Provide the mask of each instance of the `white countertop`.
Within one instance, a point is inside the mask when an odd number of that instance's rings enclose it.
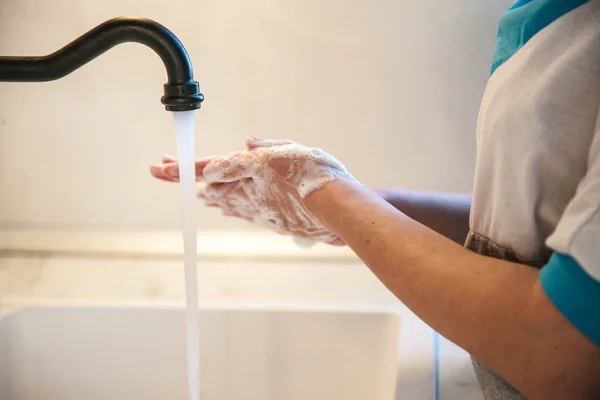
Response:
[[[71,255],[101,257],[109,255],[113,257],[133,257],[171,259],[182,257],[182,246],[181,231],[117,231],[19,230],[0,230],[0,252],[50,253],[54,255]],[[333,246],[318,244],[308,249],[298,247],[290,238],[263,231],[253,231],[197,232],[198,256],[204,259],[283,259],[358,261],[357,256],[347,247]]]
[[[397,399],[422,400],[433,399],[433,377],[432,330],[405,308],[360,264],[288,262],[282,263],[237,261],[205,261],[199,263],[199,277],[201,302],[275,302],[300,305],[316,305],[333,304],[351,307],[371,307],[397,310],[402,316],[401,350],[399,370]],[[77,301],[110,302],[183,302],[183,276],[181,262],[174,260],[60,257],[30,256],[0,256],[0,297],[12,302]],[[440,346],[440,400],[480,400],[481,396],[475,380],[468,354],[442,338]]]
[[[416,400],[433,399],[433,373],[432,330],[401,304],[348,249],[318,246],[307,251],[296,248],[288,239],[259,234],[199,235],[199,281],[200,303],[264,303],[303,306],[325,306],[384,309],[400,313],[402,320],[397,399]],[[52,235],[48,233],[13,233],[9,236],[0,234],[0,301],[20,302],[141,302],[145,304],[170,302],[183,303],[184,295],[183,268],[180,258],[180,238],[173,234],[100,234],[96,233]],[[456,346],[442,338],[440,344],[439,390],[441,400],[482,400],[468,355]]]

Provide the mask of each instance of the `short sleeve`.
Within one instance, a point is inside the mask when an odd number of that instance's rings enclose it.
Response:
[[[588,274],[596,280],[600,282],[600,116],[596,124],[596,132],[592,140],[588,157],[588,164],[586,174],[578,186],[575,194],[567,206],[554,231],[547,240],[548,247],[557,252],[569,255],[575,259]]]
[[[578,186],[575,194],[566,208],[555,230],[547,240],[548,247],[555,251],[549,262],[540,272],[540,281],[549,298],[563,315],[580,331],[600,346],[600,118],[596,125],[596,133],[592,140],[588,157],[587,172]]]

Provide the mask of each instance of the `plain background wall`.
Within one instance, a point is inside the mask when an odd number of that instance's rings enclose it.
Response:
[[[221,0],[217,1],[113,0],[1,0],[0,5],[0,55],[40,55],[52,52],[106,19],[121,15],[139,15],[153,18],[167,26],[182,40],[189,52],[206,100],[197,117],[197,155],[208,155],[240,149],[245,135],[289,138],[327,150],[343,161],[360,182],[376,186],[392,185],[425,190],[470,191],[475,157],[475,129],[478,106],[489,72],[497,19],[509,3],[504,0],[493,2],[473,0],[400,0]],[[151,50],[136,44],[125,44],[114,49],[61,81],[41,84],[0,84],[0,228],[101,229],[168,229],[179,227],[178,187],[150,179],[146,166],[176,148],[171,117],[158,102],[166,76],[160,60]],[[200,209],[198,229],[247,229],[248,225],[220,217],[218,212]]]

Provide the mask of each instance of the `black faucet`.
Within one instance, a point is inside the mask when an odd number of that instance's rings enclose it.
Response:
[[[61,49],[47,56],[35,57],[0,57],[0,82],[40,82],[56,80],[67,75],[113,47],[124,42],[135,42],[143,44],[154,50],[161,58],[166,68],[168,81],[164,86],[164,95],[160,98],[167,111],[186,111],[199,109],[204,98],[199,89],[199,84],[194,80],[191,62],[185,49],[177,37],[160,23],[144,18],[120,17],[109,20],[86,33]]]

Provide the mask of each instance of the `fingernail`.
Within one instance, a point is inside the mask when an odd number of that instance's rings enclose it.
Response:
[[[171,166],[173,167],[169,167],[165,168],[165,173],[171,177],[176,178],[180,177],[179,176],[179,171],[177,166]]]

